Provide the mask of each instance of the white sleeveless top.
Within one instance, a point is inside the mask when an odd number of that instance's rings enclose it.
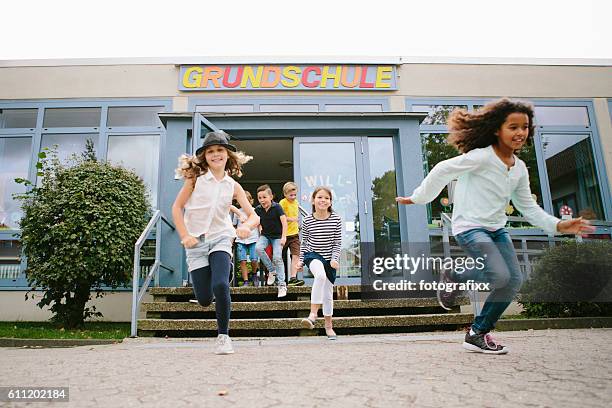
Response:
[[[218,182],[210,171],[209,171],[197,178],[194,189],[190,197],[185,206],[184,221],[188,232],[191,236],[198,237],[204,234],[207,241],[223,236],[232,238],[236,236],[229,214],[234,192],[235,181],[226,173],[225,177]]]

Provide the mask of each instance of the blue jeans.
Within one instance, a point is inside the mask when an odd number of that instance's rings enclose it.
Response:
[[[475,268],[467,269],[462,273],[453,272],[452,280],[459,282],[473,281],[489,283],[492,290],[487,298],[479,316],[476,316],[472,327],[479,332],[487,332],[494,328],[495,324],[503,312],[512,301],[522,285],[523,279],[515,250],[509,234],[506,229],[502,228],[492,232],[485,229],[478,228],[466,231],[455,236],[456,240],[469,256],[473,258],[484,258],[484,268],[480,269]]]
[[[284,264],[282,258],[282,252],[281,239],[271,239],[263,235],[261,235],[258,240],[256,246],[256,253],[267,269],[271,273],[276,273],[278,282],[285,282],[285,275]],[[273,251],[273,259],[271,260],[265,251],[266,247],[271,243]]]

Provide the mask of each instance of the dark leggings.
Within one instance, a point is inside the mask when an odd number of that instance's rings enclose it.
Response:
[[[216,315],[219,334],[228,334],[231,304],[229,284],[229,280],[231,268],[231,259],[229,253],[222,251],[209,253],[209,265],[205,267],[196,269],[191,272],[194,293],[200,305],[207,307],[212,303],[213,293],[215,298]]]

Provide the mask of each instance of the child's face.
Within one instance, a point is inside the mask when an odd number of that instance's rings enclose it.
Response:
[[[500,128],[496,133],[498,139],[498,143],[502,146],[514,150],[520,150],[524,145],[529,134],[529,118],[527,114],[521,113],[511,113],[506,118],[506,119]]]
[[[296,199],[297,195],[297,190],[290,190],[285,194],[285,198],[289,201],[293,201]]]
[[[228,153],[226,148],[222,146],[218,145],[208,147],[205,151],[205,159],[207,164],[210,169],[224,169],[228,159]]]
[[[328,209],[331,205],[331,198],[329,194],[324,190],[321,190],[316,193],[313,202],[316,210],[322,210],[327,211]]]
[[[261,205],[265,208],[269,207],[271,204],[272,198],[271,194],[267,191],[259,191],[257,195],[258,200]]]

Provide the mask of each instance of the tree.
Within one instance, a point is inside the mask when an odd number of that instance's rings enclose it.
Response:
[[[115,288],[128,284],[131,279],[134,243],[146,225],[150,207],[144,184],[134,172],[96,159],[92,141],[88,141],[85,152],[80,156],[73,156],[68,164],[61,164],[54,149],[49,150],[50,154],[40,153],[37,166],[42,182],[39,186],[21,178],[15,181],[29,185],[29,191],[15,197],[21,200],[24,215],[20,223],[22,245],[27,261],[26,277],[32,290],[41,289],[45,293],[37,305],[42,308],[48,305],[53,315],[52,320],[68,328],[80,327],[88,317],[102,315],[93,308],[85,307],[94,289],[97,298],[103,296],[102,290],[104,286]]]

